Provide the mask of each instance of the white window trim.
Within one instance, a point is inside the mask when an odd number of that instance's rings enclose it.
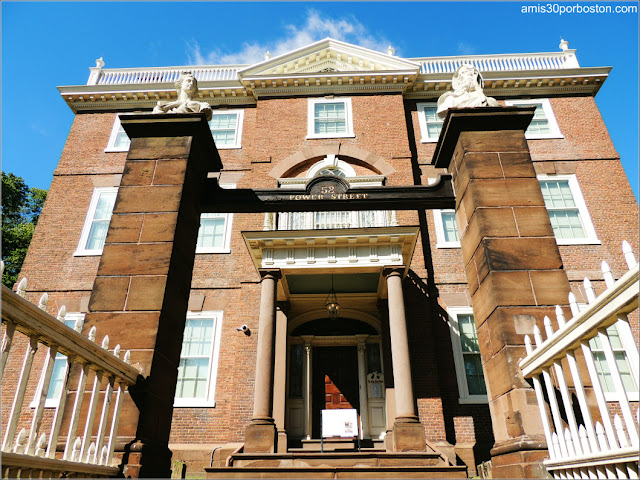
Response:
[[[121,124],[119,115],[117,115],[109,138],[107,146],[104,150],[104,152],[128,152],[130,145],[116,147],[115,143]]]
[[[217,115],[230,114],[237,114],[236,128],[235,143],[231,145],[222,145],[218,146],[216,143],[216,148],[220,150],[227,149],[238,149],[242,148],[241,142],[243,129],[243,125],[244,109],[226,109],[222,110],[213,110],[213,116]]]
[[[233,213],[203,213],[200,218],[214,218],[224,216],[226,217],[225,222],[225,228],[222,247],[196,247],[196,254],[219,253],[231,253],[230,244],[233,219]],[[220,187],[224,189],[235,189],[238,184],[220,184]]]
[[[513,100],[505,100],[505,106],[515,106],[535,104],[541,104],[549,124],[550,132],[547,134],[530,134],[525,131],[525,138],[529,140],[536,139],[560,139],[564,138],[560,130],[551,106],[549,99],[545,98],[539,99]]]
[[[197,246],[195,254],[214,253],[231,253],[230,245],[233,217],[233,213],[201,213],[201,219],[212,218],[225,218],[225,228],[223,236],[223,245],[220,247],[203,247]]]
[[[622,321],[618,321],[613,324],[616,328],[626,356],[627,362],[631,362],[633,357],[630,353],[636,349],[635,341],[632,333],[627,323]],[[640,379],[636,378],[632,368],[631,370],[631,374],[635,381],[638,389],[637,391],[625,391],[628,401],[633,402],[640,401]],[[600,383],[606,402],[616,402],[621,400],[619,392],[606,392],[604,386],[601,381]],[[578,305],[579,312],[588,308],[588,304],[580,303]],[[598,382],[600,378],[598,374]],[[599,352],[603,350],[596,350]]]
[[[437,242],[435,247],[444,249],[449,248],[460,248],[461,246],[460,241],[446,241],[444,232],[444,228],[442,220],[442,213],[455,213],[455,210],[451,209],[446,209],[442,210],[434,209],[433,212],[436,237]],[[456,227],[457,229],[457,222]]]
[[[36,408],[38,399],[40,397],[43,387],[43,382],[44,378],[40,376],[39,382],[37,387],[32,401],[29,406],[31,408]],[[73,313],[67,313],[65,316],[65,322],[73,320],[75,324],[79,318],[84,323],[85,313]],[[45,398],[44,408],[57,408],[59,404],[60,397],[55,398]],[[68,364],[68,359],[64,359]],[[56,358],[54,362],[58,359]]]
[[[353,130],[352,105],[351,98],[339,97],[334,98],[308,98],[308,126],[307,139],[336,138],[340,138],[355,137]],[[346,132],[342,134],[315,134],[315,105],[321,103],[336,103],[342,101],[345,105],[345,118]]]
[[[220,345],[221,329],[223,318],[223,311],[203,311],[201,312],[187,312],[187,319],[194,319],[199,318],[214,319],[214,338],[211,352],[212,352],[210,363],[209,378],[209,383],[207,391],[207,397],[204,399],[180,398],[174,398],[174,407],[206,407],[210,408],[216,406],[215,397],[215,393]]]
[[[473,315],[473,311],[471,307],[467,306],[449,307],[447,310],[448,314],[454,361],[459,392],[459,404],[484,404],[488,403],[488,395],[469,395],[468,388],[460,337],[458,321],[458,315],[468,314]],[[486,375],[484,375],[486,385]]]
[[[90,203],[85,220],[77,248],[73,255],[76,256],[88,256],[101,255],[103,249],[87,249],[86,247],[91,227],[97,206],[99,198],[102,193],[110,193],[118,191],[118,187],[96,187],[94,189]]]
[[[569,174],[565,175],[538,175],[537,180],[542,181],[567,180],[577,208],[581,217],[586,236],[585,238],[577,239],[556,239],[557,245],[577,245],[602,244],[598,238],[590,216],[575,174]]]
[[[306,174],[306,178],[311,178],[315,176],[318,172],[324,168],[333,168],[341,170],[344,172],[347,178],[352,177],[356,177],[357,175],[355,171],[351,165],[344,161],[339,159],[335,155],[331,155],[316,163],[311,167],[309,169]]]
[[[421,143],[436,143],[440,137],[430,137],[428,131],[425,113],[424,112],[424,108],[430,106],[437,106],[437,102],[421,102],[417,104],[418,119],[420,127],[421,135]]]

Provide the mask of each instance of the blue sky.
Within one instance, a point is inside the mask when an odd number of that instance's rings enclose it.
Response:
[[[22,176],[30,187],[48,188],[73,120],[73,113],[59,95],[56,86],[85,84],[96,58],[103,56],[106,68],[254,62],[261,60],[266,49],[276,55],[328,36],[383,51],[390,43],[396,50],[396,55],[407,57],[472,54],[547,52],[559,51],[560,37],[570,41],[570,48],[576,48],[580,66],[614,66],[596,99],[635,193],[638,197],[638,14],[522,14],[522,5],[546,5],[546,2],[303,2],[179,2],[2,2],[1,7],[1,110],[2,170]],[[638,5],[630,2],[607,2],[612,5]],[[558,5],[576,5],[570,2]]]

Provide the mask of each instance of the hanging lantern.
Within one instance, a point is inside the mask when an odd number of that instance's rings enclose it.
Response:
[[[332,273],[331,282],[331,289],[329,293],[325,302],[325,306],[327,310],[329,318],[334,319],[339,316],[339,311],[340,307],[333,285],[333,275]]]

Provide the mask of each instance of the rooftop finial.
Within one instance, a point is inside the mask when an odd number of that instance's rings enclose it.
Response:
[[[561,42],[560,42],[559,46],[563,52],[569,49],[569,42],[561,38]]]
[[[264,59],[267,60],[271,58],[272,57],[272,53],[271,55],[270,51],[266,51],[264,55]]]
[[[389,45],[386,50],[386,53],[391,56],[393,56],[395,53],[395,48],[394,48],[390,45]]]
[[[96,59],[96,67],[99,68],[100,68],[104,67],[105,63],[102,56],[100,58]]]

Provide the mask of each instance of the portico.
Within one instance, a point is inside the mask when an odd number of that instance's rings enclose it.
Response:
[[[380,441],[393,432],[384,442],[387,451],[425,451],[424,432],[415,411],[402,287],[402,279],[407,273],[418,236],[418,227],[381,227],[356,229],[242,232],[255,266],[263,280],[256,385],[253,420],[248,430],[244,451],[287,451],[287,446],[299,446],[299,441],[320,440],[320,410],[354,407],[358,412],[360,438]],[[324,302],[333,287],[341,306],[338,318],[329,318]],[[266,446],[266,436],[260,435],[260,445],[252,444],[255,431],[267,432],[274,445]],[[275,331],[268,322],[263,325],[262,318],[275,318]],[[273,384],[267,385],[266,378],[273,370]],[[272,289],[276,285],[275,299],[271,301]],[[393,367],[384,371],[385,362]],[[269,402],[273,408],[266,414]],[[275,427],[258,426],[272,423]]]

